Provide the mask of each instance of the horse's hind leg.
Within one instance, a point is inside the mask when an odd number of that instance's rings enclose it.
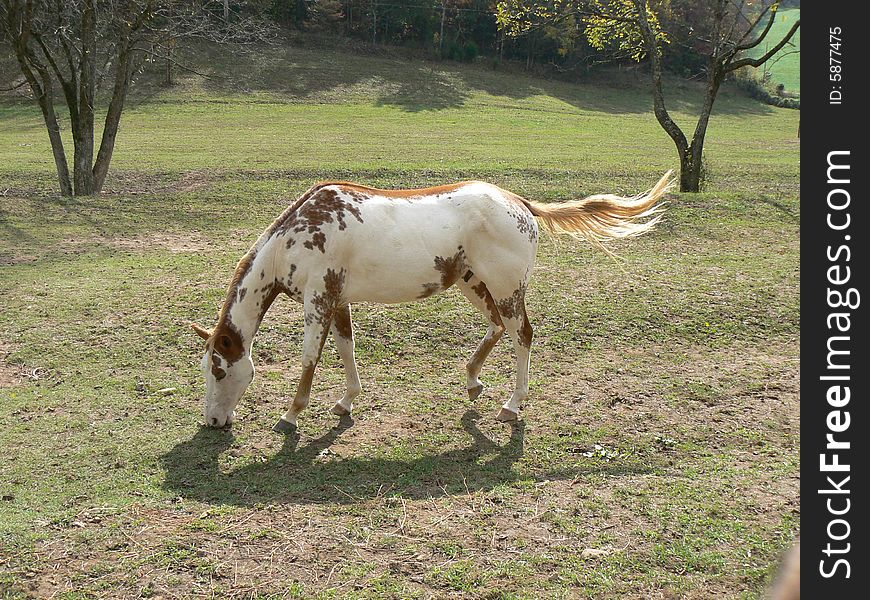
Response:
[[[336,309],[331,328],[336,347],[343,364],[346,376],[347,388],[344,397],[333,406],[332,412],[339,416],[345,416],[351,413],[353,400],[361,393],[361,384],[354,356],[354,342],[350,306],[346,305]]]
[[[485,284],[469,270],[456,284],[465,297],[489,319],[489,326],[487,332],[466,365],[467,373],[467,389],[470,400],[476,399],[485,388],[479,378],[483,364],[492,349],[503,335],[505,328],[494,301]]]
[[[519,286],[510,293],[503,290],[494,290],[490,287],[497,309],[505,328],[513,343],[516,356],[516,382],[514,391],[511,397],[502,407],[497,416],[500,421],[513,421],[517,419],[521,404],[528,398],[529,384],[530,351],[533,334],[532,328],[527,315],[525,303],[526,282],[520,282]]]

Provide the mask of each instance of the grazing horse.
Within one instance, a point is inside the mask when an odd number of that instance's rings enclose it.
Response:
[[[192,328],[207,342],[202,367],[206,380],[205,423],[218,428],[232,423],[239,400],[253,378],[252,344],[260,323],[275,298],[283,293],[304,305],[304,331],[301,375],[293,402],[274,428],[283,434],[295,431],[298,414],[308,405],[313,377],[327,336],[331,331],[346,374],[347,390],[331,411],[340,416],[348,415],[361,388],[355,360],[350,305],[359,302],[395,303],[419,300],[455,286],[489,321],[488,330],[467,364],[467,392],[473,401],[484,389],[479,377],[485,358],[506,331],[516,354],[515,390],[496,416],[500,421],[514,421],[528,393],[532,331],[524,301],[534,263],[539,235],[537,217],[549,231],[581,235],[599,246],[605,240],[635,236],[649,231],[660,218],[658,202],[671,186],[670,171],[650,191],[632,198],[598,194],[581,200],[547,204],[535,203],[489,183],[471,181],[423,189],[383,190],[346,182],[319,182],[302,195],[273,222],[238,263],[216,325],[211,332],[193,323]]]

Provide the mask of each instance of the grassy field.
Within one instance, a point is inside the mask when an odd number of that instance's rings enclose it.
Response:
[[[233,431],[201,429],[201,343],[186,324],[212,324],[236,261],[285,205],[319,178],[342,178],[382,186],[419,186],[466,178],[486,179],[538,200],[567,199],[598,192],[637,193],[677,163],[672,144],[652,117],[644,83],[622,75],[577,85],[480,68],[411,61],[399,55],[317,47],[310,40],[256,56],[200,56],[219,78],[186,78],[176,88],[158,88],[146,72],[124,117],[110,180],[101,198],[59,199],[39,110],[8,97],[0,102],[0,446],[8,458],[0,464],[0,597],[115,598],[759,598],[799,527],[798,283],[799,179],[798,112],[765,106],[724,89],[708,133],[706,193],[672,196],[664,223],[648,237],[614,245],[622,263],[571,239],[544,237],[528,301],[535,330],[531,396],[518,426],[501,425],[493,416],[511,388],[512,358],[509,343],[499,344],[483,371],[489,389],[473,403],[465,398],[463,366],[484,331],[483,319],[455,290],[415,304],[356,306],[357,355],[364,387],[352,422],[338,422],[327,411],[343,389],[344,373],[330,343],[315,379],[315,400],[302,416],[298,441],[271,432],[298,378],[302,322],[299,306],[281,298],[267,316],[255,347],[257,378],[242,401]],[[700,90],[672,81],[669,103],[681,123],[690,123]]]
[[[776,54],[761,70],[770,71],[770,82],[774,87],[780,83],[784,84],[785,90],[800,95],[800,29],[798,29],[790,43]],[[795,8],[778,11],[775,21],[764,43],[753,51],[753,56],[761,56],[778,43],[788,32],[793,25],[800,17],[800,8]]]

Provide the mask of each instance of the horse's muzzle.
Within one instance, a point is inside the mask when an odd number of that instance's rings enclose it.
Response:
[[[234,421],[236,414],[234,410],[233,412],[229,414],[222,418],[218,416],[207,416],[205,420],[206,426],[214,428],[221,428],[230,427]]]

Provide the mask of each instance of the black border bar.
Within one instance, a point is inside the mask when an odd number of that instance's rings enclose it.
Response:
[[[856,13],[859,4],[840,2],[807,2],[801,9],[801,105],[802,113],[801,152],[801,588],[804,598],[867,599],[870,588],[870,533],[867,528],[870,482],[867,465],[870,436],[868,381],[870,377],[870,346],[866,316],[870,299],[866,284],[870,263],[866,250],[870,227],[867,188],[870,105],[860,86],[868,71],[865,60],[870,33]]]

